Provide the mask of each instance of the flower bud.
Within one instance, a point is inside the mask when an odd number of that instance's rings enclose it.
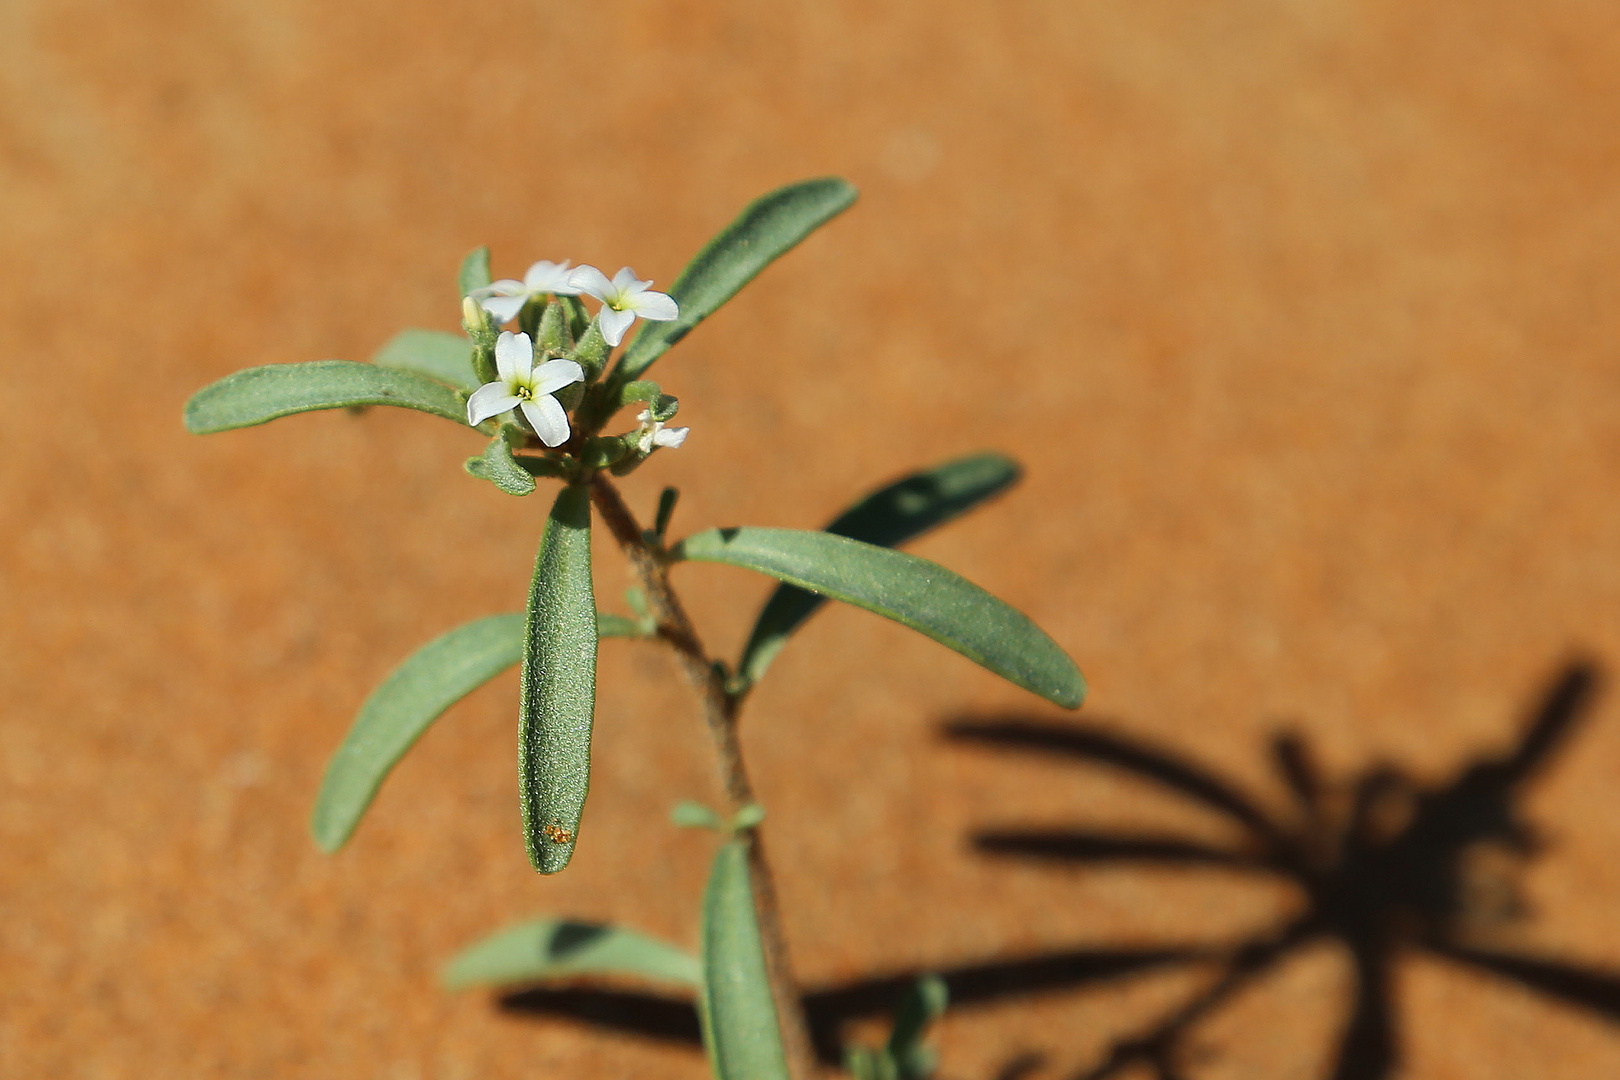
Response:
[[[488,315],[476,301],[470,296],[464,296],[462,302],[462,314],[463,326],[468,335],[476,339],[483,335],[487,334],[490,328]]]

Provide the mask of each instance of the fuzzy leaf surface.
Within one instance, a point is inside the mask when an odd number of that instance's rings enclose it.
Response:
[[[777,1014],[770,990],[751,888],[746,841],[724,843],[717,854],[704,897],[702,913],[703,1019],[705,1038],[715,1080],[787,1080],[788,1074]]]
[[[536,480],[513,455],[504,427],[488,444],[481,458],[481,474],[504,493],[520,497],[532,494],[536,489]]]
[[[456,956],[445,968],[442,979],[446,987],[453,990],[476,986],[511,986],[586,975],[626,975],[654,981],[698,987],[702,983],[701,966],[696,956],[658,939],[621,927],[562,919],[542,919],[509,928],[479,941]]]
[[[668,291],[680,307],[677,320],[645,323],[625,354],[621,363],[622,377],[635,378],[706,317],[714,312],[768,265],[855,201],[857,188],[841,178],[827,177],[803,181],[772,191],[749,204],[735,220],[712,239],[687,266]]]
[[[1085,695],[1085,683],[1075,664],[1057,644],[1022,613],[947,568],[912,555],[829,533],[754,527],[709,530],[682,541],[675,553],[687,559],[723,563],[755,570],[804,589],[866,609],[921,632],[1011,682],[1066,708],[1077,707]]]
[[[896,547],[956,517],[1005,490],[1020,477],[1019,465],[1001,454],[983,453],[961,458],[909,475],[869,494],[829,523],[823,531],[884,547]],[[750,684],[757,682],[793,633],[823,602],[823,598],[796,586],[783,584],[775,590],[760,612],[736,669]]]
[[[547,875],[564,869],[571,858],[588,789],[598,635],[591,574],[589,497],[583,485],[571,485],[561,490],[548,518],[539,549],[526,612],[520,684],[519,739],[519,791],[526,847],[534,868]]]
[[[453,387],[415,372],[350,361],[333,360],[300,363],[268,365],[241,370],[197,391],[185,405],[184,424],[191,433],[204,434],[252,426],[292,414],[318,410],[373,405],[397,406],[429,413],[466,425],[466,405]]]

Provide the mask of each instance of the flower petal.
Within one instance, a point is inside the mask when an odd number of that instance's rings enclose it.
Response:
[[[501,378],[510,384],[515,381],[525,383],[530,382],[533,366],[533,352],[531,340],[527,333],[503,331],[496,343],[495,354],[497,370]]]
[[[625,306],[642,318],[654,321],[669,321],[678,318],[679,310],[676,301],[667,294],[649,290],[633,295]]]
[[[525,275],[523,284],[529,293],[538,293],[555,292],[557,284],[566,285],[568,273],[569,261],[565,259],[561,264],[546,260],[540,260],[531,265]]]
[[[543,362],[534,368],[531,379],[531,384],[536,394],[547,395],[574,383],[583,381],[584,375],[582,367],[575,361],[564,359],[554,359]]]
[[[604,306],[599,312],[597,317],[599,328],[606,343],[612,347],[618,346],[636,317],[635,312],[628,310],[620,311]]]
[[[570,429],[566,412],[555,398],[548,395],[541,395],[529,401],[522,402],[519,407],[546,446],[555,448],[568,440]]]
[[[632,268],[627,266],[620,269],[613,278],[612,284],[619,293],[638,292],[643,290],[652,284],[651,279],[643,281],[637,278]]]
[[[601,300],[612,291],[612,285],[601,271],[593,266],[586,264],[575,268],[569,275],[568,283],[571,288]]]
[[[657,446],[671,448],[678,448],[684,443],[690,430],[687,426],[677,428],[663,428],[655,432],[652,437],[652,443]]]
[[[481,307],[499,324],[507,323],[517,316],[527,299],[527,294],[514,296],[496,295],[486,296],[478,301]]]
[[[476,426],[485,420],[510,410],[520,404],[521,399],[512,394],[504,382],[491,382],[480,387],[472,393],[467,402],[468,422],[470,426]]]
[[[528,290],[524,283],[515,279],[500,279],[480,288],[476,289],[470,294],[476,299],[482,299],[491,296],[501,296],[508,297],[525,296]]]

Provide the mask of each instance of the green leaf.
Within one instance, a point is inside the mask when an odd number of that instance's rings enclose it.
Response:
[[[605,365],[611,350],[600,329],[598,320],[593,320],[568,356],[579,363],[583,371],[587,383],[594,381]]]
[[[857,1080],[897,1080],[892,1060],[880,1051],[864,1046],[845,1047],[845,1068]]]
[[[349,839],[385,777],[434,720],[462,697],[520,661],[523,615],[515,613],[486,617],[447,632],[412,654],[367,698],[345,740],[328,765],[312,816],[312,830],[319,847],[333,853]]]
[[[662,394],[660,383],[650,380],[635,380],[625,384],[619,389],[618,399],[621,406],[636,403],[650,403],[656,401]]]
[[[542,312],[534,342],[536,359],[543,361],[545,356],[555,353],[564,353],[573,347],[573,340],[569,328],[569,314],[560,301],[553,297]]]
[[[185,405],[184,422],[188,432],[202,434],[253,426],[284,416],[316,410],[373,405],[399,406],[434,414],[466,426],[466,408],[463,398],[449,385],[413,372],[357,362],[335,360],[262,366],[241,370],[197,391]]]
[[[716,811],[706,805],[690,800],[682,800],[671,811],[671,823],[680,828],[704,828],[718,831],[724,828],[724,822]]]
[[[724,843],[716,857],[702,906],[703,1011],[705,1040],[716,1080],[786,1080],[788,1074],[775,1005],[771,995],[753,899],[746,841]]]
[[[739,832],[755,828],[763,822],[766,816],[765,808],[757,803],[749,803],[738,809],[729,826],[733,832]]]
[[[621,363],[621,378],[635,378],[707,316],[713,313],[765,267],[854,202],[858,191],[844,179],[829,177],[794,183],[757,199],[701,250],[668,290],[681,309],[677,320],[645,324],[625,353]]]
[[[473,389],[479,385],[471,358],[474,346],[464,334],[426,329],[410,328],[401,331],[383,345],[371,359],[372,364],[417,372],[462,389]]]
[[[510,986],[585,975],[627,975],[660,982],[676,983],[696,987],[702,984],[701,967],[696,957],[666,942],[620,927],[558,919],[542,919],[500,931],[460,952],[445,968],[441,977],[447,989],[456,990],[474,986]]]
[[[331,853],[347,842],[386,776],[405,753],[438,717],[466,695],[522,660],[524,613],[517,612],[484,617],[445,633],[414,652],[367,698],[343,743],[328,766],[312,817],[312,830],[319,846]],[[596,617],[599,638],[644,638],[651,634],[640,622],[618,615],[599,612]]]
[[[661,492],[655,516],[653,531],[655,535],[661,542],[667,533],[668,527],[679,497],[679,490],[674,487],[665,487]]]
[[[623,459],[636,442],[635,433],[619,436],[596,436],[586,441],[580,452],[580,460],[587,468],[598,469],[605,468]]]
[[[929,1027],[944,1011],[948,998],[948,987],[939,976],[930,974],[920,978],[909,988],[896,1013],[890,1037],[880,1050],[856,1045],[845,1049],[845,1065],[857,1080],[927,1080],[935,1071],[937,1060],[936,1052],[922,1041]]]
[[[597,631],[591,574],[589,495],[584,485],[574,484],[561,490],[549,516],[539,548],[526,615],[520,689],[519,738],[519,789],[526,845],[532,865],[541,873],[557,873],[570,862],[589,784],[590,742],[594,708]]]
[[[535,477],[513,456],[511,436],[520,433],[513,425],[503,425],[501,429],[488,444],[477,468],[469,468],[469,472],[488,480],[505,493],[516,496],[527,496],[536,490]]]
[[[679,402],[677,397],[666,394],[659,394],[650,406],[649,411],[653,419],[663,423],[673,419],[678,412]]]
[[[598,612],[596,617],[598,638],[644,638],[652,636],[652,629],[642,622],[624,616],[608,613]]]
[[[1008,680],[1064,707],[1076,708],[1086,692],[1081,674],[1063,650],[1025,615],[945,567],[911,555],[824,532],[746,527],[707,531],[684,540],[674,551],[676,557],[729,564],[755,570],[808,590],[864,608],[918,630]]]
[[[885,547],[896,547],[957,516],[1006,489],[1020,477],[1019,466],[1001,454],[985,453],[961,458],[910,475],[869,494],[828,524],[823,531]],[[822,598],[789,584],[774,591],[759,615],[738,663],[737,670],[748,685],[758,681],[792,634],[823,602]]]
[[[464,259],[459,270],[458,281],[461,296],[467,296],[475,290],[490,285],[492,278],[490,267],[490,254],[488,246],[482,246],[469,253]]]
[[[921,977],[914,983],[897,1012],[890,1037],[883,1052],[894,1064],[896,1073],[903,1080],[923,1080],[934,1071],[935,1055],[922,1041],[928,1029],[943,1013],[948,1002],[948,988],[943,979],[933,974]]]

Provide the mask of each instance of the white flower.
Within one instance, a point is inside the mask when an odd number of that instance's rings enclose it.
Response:
[[[603,273],[593,266],[583,265],[573,270],[568,279],[570,286],[601,301],[603,305],[598,314],[598,324],[603,337],[609,346],[618,346],[637,316],[652,321],[668,321],[676,319],[679,314],[677,302],[667,294],[649,290],[652,280],[638,280],[630,267],[623,267],[610,282]]]
[[[570,284],[570,260],[554,263],[548,260],[541,260],[531,265],[523,280],[503,279],[476,290],[470,295],[500,324],[506,323],[515,317],[529,299],[547,294],[576,296],[579,290]]]
[[[637,418],[641,425],[638,435],[638,448],[643,455],[649,453],[655,447],[679,448],[684,442],[690,429],[686,427],[674,428],[667,428],[663,422],[655,420],[649,410],[642,410]]]
[[[480,386],[468,399],[468,423],[474,427],[491,417],[519,408],[547,447],[557,447],[569,438],[570,428],[566,412],[552,394],[566,386],[583,380],[583,369],[572,360],[553,359],[534,366],[532,342],[527,334],[502,331],[494,350],[499,380]]]

